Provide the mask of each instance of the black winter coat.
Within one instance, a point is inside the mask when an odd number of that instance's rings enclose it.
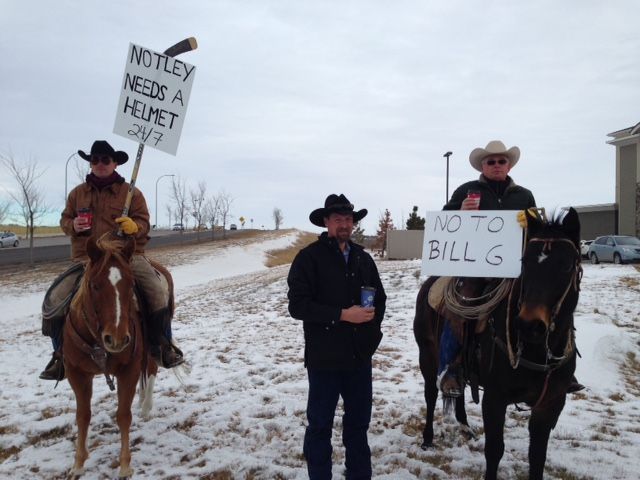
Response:
[[[288,277],[288,287],[289,311],[292,317],[303,321],[305,344],[305,366],[318,369],[351,370],[368,363],[379,344],[382,337],[381,326],[386,304],[386,296],[374,260],[360,246],[350,241],[350,252],[347,264],[335,238],[330,238],[325,231],[317,241],[301,250],[292,263]],[[370,286],[376,289],[374,303],[375,315],[372,321],[362,324],[356,324],[340,321],[341,309],[360,304],[360,290],[362,286]]]
[[[449,201],[443,208],[443,210],[460,210],[462,203],[467,196],[468,190],[476,190],[481,192],[480,206],[479,210],[523,210],[536,206],[535,200],[531,191],[525,188],[515,184],[511,177],[507,177],[508,183],[501,196],[492,188],[482,174],[479,179],[463,184],[454,191]]]

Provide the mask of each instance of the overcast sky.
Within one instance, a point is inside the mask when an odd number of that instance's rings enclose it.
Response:
[[[357,208],[370,209],[363,223],[366,233],[374,234],[379,214],[388,207],[398,227],[416,204],[421,212],[440,209],[445,201],[446,167],[445,152],[451,150],[449,190],[477,176],[467,160],[471,150],[496,138],[522,149],[521,161],[511,173],[515,181],[533,190],[538,205],[548,207],[615,202],[615,148],[606,144],[607,134],[640,122],[640,41],[637,6],[635,1],[431,1],[297,1],[88,1],[25,2],[0,0],[0,109],[0,152],[12,154],[19,162],[33,158],[43,170],[49,204],[56,210],[52,225],[63,207],[66,160],[79,149],[88,151],[95,139],[105,139],[134,158],[138,144],[112,133],[129,42],[159,51],[186,37],[196,36],[200,48],[179,57],[197,68],[177,156],[146,147],[137,183],[146,196],[154,223],[156,181],[163,174],[178,174],[191,189],[204,180],[211,195],[223,189],[234,197],[232,215],[254,220],[254,226],[273,228],[272,209],[278,206],[284,213],[284,226],[320,231],[308,222],[309,211],[322,206],[327,193],[345,193]],[[171,178],[158,181],[159,224],[166,224]],[[0,176],[0,198],[8,199],[7,190],[16,187],[4,170]],[[77,156],[69,163],[69,189],[79,182],[73,164]],[[132,159],[118,171],[129,179]]]

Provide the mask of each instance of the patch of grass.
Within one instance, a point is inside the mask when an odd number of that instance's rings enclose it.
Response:
[[[640,394],[640,361],[635,352],[628,352],[626,355],[625,361],[621,368],[625,380],[629,389],[637,394]]]
[[[300,250],[316,240],[317,240],[317,235],[309,232],[300,232],[299,236],[293,244],[285,248],[281,249],[271,250],[266,252],[268,257],[265,265],[270,268],[291,263]]]
[[[16,446],[11,446],[13,447],[5,448],[1,448],[0,446],[0,463],[4,462],[4,460],[17,453],[20,451],[20,448]]]
[[[43,235],[62,235],[63,233],[59,226],[36,226],[34,229],[34,236]],[[0,231],[10,231],[16,233],[20,238],[24,238],[27,234],[27,230],[25,226],[13,224],[6,225],[2,224],[0,227]]]
[[[30,445],[34,445],[39,443],[61,438],[69,435],[71,430],[71,425],[65,425],[67,426],[57,427],[47,431],[34,435],[28,437]]]

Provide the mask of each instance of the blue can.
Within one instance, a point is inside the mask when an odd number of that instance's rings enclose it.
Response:
[[[363,286],[361,289],[361,307],[374,307],[374,301],[376,289],[372,287]]]

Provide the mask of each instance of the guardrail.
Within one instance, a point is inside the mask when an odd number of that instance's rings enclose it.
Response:
[[[211,240],[211,235],[210,231],[201,232],[198,239],[198,232],[186,232],[164,235],[152,236],[146,246],[147,249],[151,249],[166,246],[184,244],[191,244],[199,241],[202,242]],[[70,243],[61,245],[39,246],[33,248],[33,259],[34,263],[66,260],[70,259]],[[0,249],[0,265],[16,265],[29,263],[30,259],[30,248],[12,248],[8,247]],[[222,232],[216,232],[215,240],[222,238]],[[227,231],[227,237],[232,236],[235,232]]]

